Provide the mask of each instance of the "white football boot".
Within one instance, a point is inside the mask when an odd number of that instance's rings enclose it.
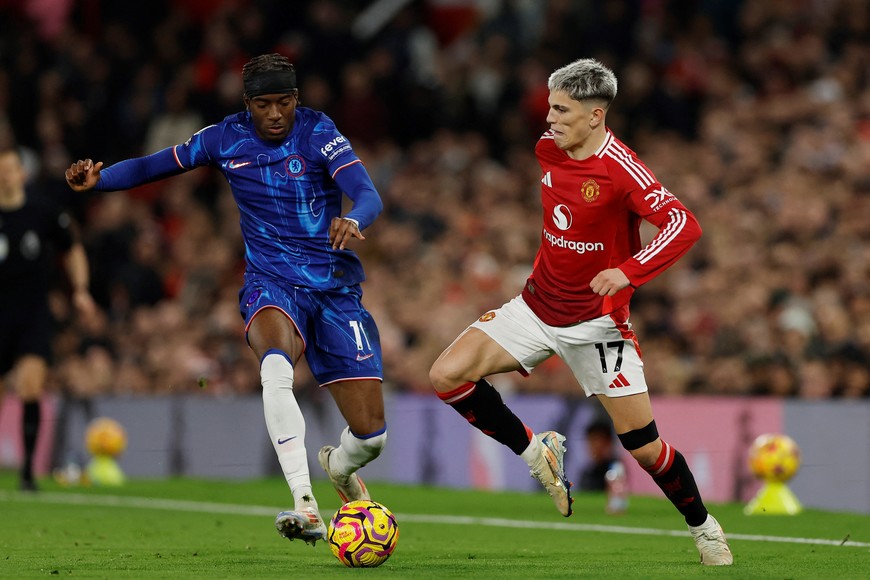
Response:
[[[312,508],[306,508],[296,511],[283,511],[278,514],[275,521],[275,525],[280,535],[290,540],[301,539],[313,546],[317,540],[325,540],[327,533],[326,527],[320,515],[316,509]]]
[[[329,464],[329,458],[335,447],[328,445],[321,448],[318,454],[319,463],[326,473],[338,494],[344,503],[360,500],[371,500],[370,495],[362,479],[355,473],[347,475],[342,474],[332,469]]]
[[[709,514],[704,523],[699,526],[687,526],[700,554],[700,560],[703,565],[714,566],[732,565],[733,557],[721,526],[713,516]]]
[[[542,445],[542,457],[535,467],[531,468],[530,474],[542,484],[553,500],[559,512],[566,517],[572,514],[572,506],[573,500],[570,494],[571,483],[567,480],[564,471],[565,436],[553,431],[547,431],[536,435]]]

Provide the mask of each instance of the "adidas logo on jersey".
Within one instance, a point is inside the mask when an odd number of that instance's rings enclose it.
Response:
[[[541,180],[542,181],[540,182],[549,187],[552,187],[551,171],[547,171],[544,175]]]
[[[608,388],[612,389],[625,387],[630,386],[629,382],[622,373],[619,373],[613,381]]]

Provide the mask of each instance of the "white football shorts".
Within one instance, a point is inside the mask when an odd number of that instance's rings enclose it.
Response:
[[[533,313],[520,295],[498,309],[487,312],[469,326],[482,330],[516,359],[527,373],[553,355],[558,355],[572,371],[587,396],[598,395],[618,397],[647,392],[647,388],[637,339],[628,322],[618,323],[610,314],[567,327],[556,327],[545,324]]]

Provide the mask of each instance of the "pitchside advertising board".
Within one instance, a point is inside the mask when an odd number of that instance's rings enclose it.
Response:
[[[758,398],[683,397],[652,399],[657,423],[664,438],[686,456],[706,501],[749,501],[760,485],[749,472],[745,455],[754,438],[763,433],[786,433],[798,443],[803,453],[802,467],[789,486],[804,506],[870,514],[870,401],[792,401]],[[45,477],[54,466],[87,462],[83,433],[90,418],[106,415],[119,421],[128,433],[128,448],[117,461],[129,478],[160,478],[174,475],[234,479],[279,475],[279,468],[265,429],[261,397],[213,398],[203,396],[141,398],[107,397],[85,402],[46,397],[36,463],[37,472]],[[382,457],[359,472],[368,480],[456,487],[536,491],[539,485],[528,475],[528,467],[508,450],[470,427],[466,421],[432,395],[387,394],[388,442]],[[588,459],[584,438],[585,428],[598,414],[597,403],[585,399],[557,396],[505,395],[505,401],[536,431],[555,429],[568,436],[565,464],[568,477],[576,482]],[[300,402],[306,418],[309,461],[313,478],[323,478],[315,455],[323,444],[336,444],[344,423],[325,389]],[[0,467],[16,468],[21,456],[20,402],[8,394],[0,411]],[[631,494],[660,496],[660,490],[634,461],[625,457]]]

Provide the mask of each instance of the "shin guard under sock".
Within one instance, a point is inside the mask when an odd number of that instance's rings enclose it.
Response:
[[[449,392],[437,394],[440,399],[451,406],[464,417],[472,425],[487,435],[507,446],[519,456],[529,446],[533,433],[504,403],[498,391],[485,379],[481,379],[475,383],[468,382]]]
[[[708,513],[703,503],[694,478],[682,454],[662,439],[662,450],[659,457],[653,466],[645,468],[650,474],[657,485],[662,489],[666,496],[684,516],[688,526],[698,526],[705,521]]]
[[[265,420],[267,429],[285,478],[292,492],[297,508],[312,503],[313,499],[305,444],[306,426],[303,415],[293,392],[294,370],[288,355],[282,351],[271,348],[261,360],[261,381]]]

